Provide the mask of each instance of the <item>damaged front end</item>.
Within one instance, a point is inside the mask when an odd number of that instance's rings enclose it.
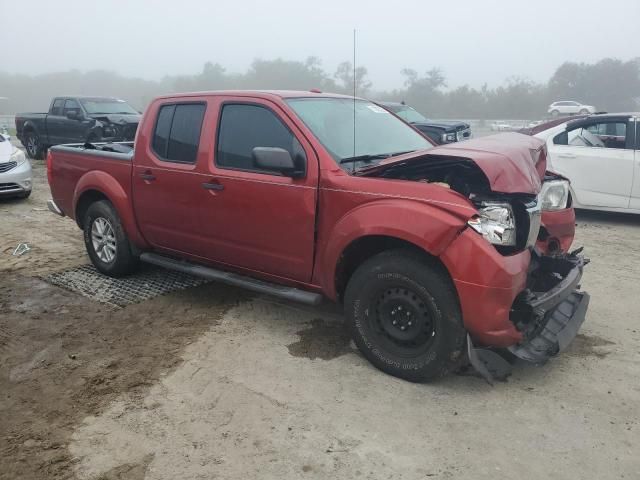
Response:
[[[584,320],[590,297],[587,293],[579,290],[583,269],[589,260],[580,255],[581,249],[563,256],[541,256],[533,252],[526,289],[518,295],[511,311],[511,318],[517,329],[523,333],[523,339],[519,344],[509,347],[509,351],[517,357],[538,364],[545,363],[549,358],[565,350],[575,337]]]
[[[532,251],[526,287],[516,298],[511,309],[510,318],[517,329],[522,335],[522,340],[516,344],[508,347],[508,351],[517,358],[539,365],[543,364],[566,349],[577,335],[585,318],[590,298],[589,293],[579,290],[584,267],[590,261],[581,255],[581,248],[569,254],[552,256],[543,256],[536,250]],[[468,336],[468,356],[471,364],[490,384],[495,380],[504,380],[511,374],[511,365],[493,349],[475,347]]]

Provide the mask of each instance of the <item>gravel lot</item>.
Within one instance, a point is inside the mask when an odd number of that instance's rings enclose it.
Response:
[[[49,193],[41,161],[35,167],[35,192],[28,201],[0,200],[0,479],[254,479],[346,478],[459,479],[527,478],[580,479],[640,478],[640,337],[638,287],[640,283],[640,217],[589,213],[578,214],[577,242],[592,259],[582,285],[593,297],[584,329],[568,352],[544,367],[518,366],[508,382],[491,387],[475,376],[453,375],[434,384],[415,385],[387,376],[371,367],[352,347],[341,326],[339,313],[334,307],[306,308],[214,284],[176,292],[119,310],[45,283],[39,277],[67,267],[88,263],[78,228],[70,220],[57,218],[45,210]],[[28,242],[33,250],[17,258],[11,255],[18,242]]]

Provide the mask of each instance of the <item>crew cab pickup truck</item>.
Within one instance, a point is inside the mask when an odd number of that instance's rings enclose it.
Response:
[[[429,120],[416,110],[410,106],[404,103],[390,102],[378,102],[378,104],[402,118],[431,139],[436,144],[443,144],[456,142],[470,139],[472,135],[470,125],[464,122],[453,120],[441,120],[437,121]]]
[[[353,340],[366,358],[383,371],[411,381],[433,380],[460,366],[466,359],[489,380],[498,377],[506,362],[487,347],[507,348],[516,356],[540,364],[567,347],[584,321],[589,295],[577,289],[585,262],[580,255],[558,250],[545,256],[537,246],[545,213],[555,215],[546,236],[572,235],[574,216],[566,195],[567,181],[545,173],[546,151],[543,141],[514,132],[437,147],[407,123],[371,102],[338,95],[290,91],[226,91],[165,96],[154,100],[143,115],[135,143],[58,145],[49,150],[47,161],[51,192],[50,211],[73,218],[83,231],[88,256],[98,270],[109,276],[126,275],[141,261],[313,305],[324,299],[342,303]]]
[[[103,141],[122,141],[133,140],[140,118],[140,113],[124,101],[116,98],[106,97],[66,96],[68,97],[56,97],[52,100],[48,113],[23,113],[16,115],[15,120],[17,135],[31,159],[43,159],[47,148],[53,145],[69,143]]]

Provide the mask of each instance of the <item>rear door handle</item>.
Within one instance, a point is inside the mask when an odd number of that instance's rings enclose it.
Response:
[[[206,183],[202,183],[202,187],[208,190],[211,190],[220,191],[224,189],[224,185],[221,184],[216,182],[204,182]]]

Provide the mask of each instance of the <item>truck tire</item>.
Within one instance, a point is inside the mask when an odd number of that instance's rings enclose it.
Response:
[[[25,133],[25,139],[24,144],[27,155],[29,158],[38,160],[44,158],[45,148],[41,145],[39,137],[37,133],[33,131],[28,131],[30,132]]]
[[[138,260],[132,251],[131,245],[123,228],[118,215],[111,203],[105,199],[93,203],[88,207],[83,221],[84,239],[87,252],[94,266],[102,273],[112,277],[119,277],[131,273],[137,265]]]
[[[345,292],[345,310],[348,327],[357,346],[364,356],[375,366],[388,374],[414,382],[421,382],[442,377],[460,365],[464,355],[466,332],[463,326],[459,304],[451,281],[438,265],[432,264],[422,256],[407,250],[390,250],[378,254],[364,262],[351,277]]]

